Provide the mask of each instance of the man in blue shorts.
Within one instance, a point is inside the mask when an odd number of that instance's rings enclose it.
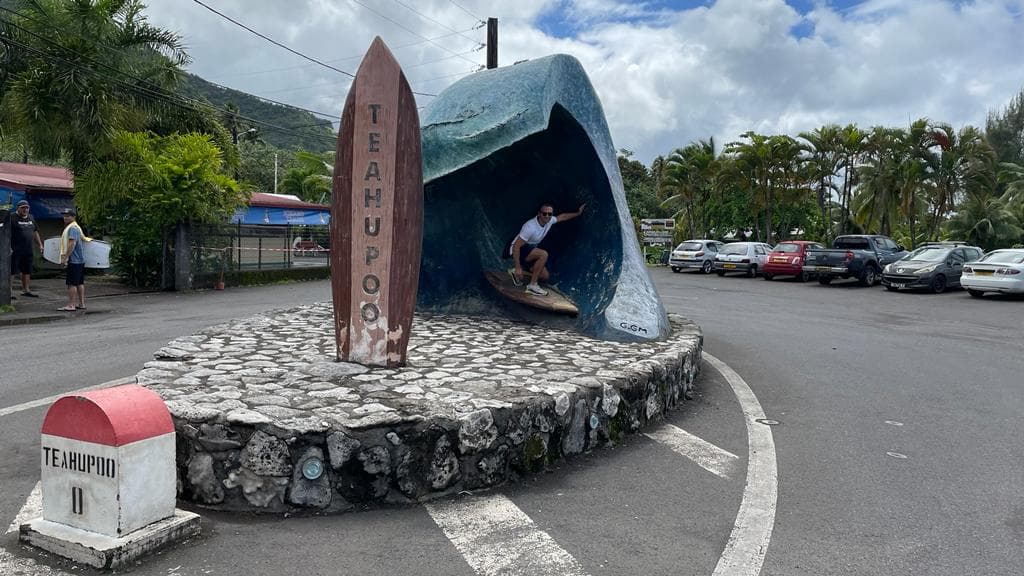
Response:
[[[566,213],[555,215],[551,204],[545,203],[540,207],[537,216],[525,222],[509,248],[515,266],[512,275],[513,281],[518,285],[525,269],[530,271],[530,278],[525,290],[529,293],[542,296],[548,292],[539,286],[538,281],[549,279],[549,273],[546,267],[548,252],[538,246],[555,223],[568,221],[582,214],[587,204],[581,204],[576,212]]]
[[[68,290],[68,305],[57,310],[64,311],[85,310],[85,298],[84,275],[85,264],[84,251],[84,236],[81,229],[76,221],[76,212],[72,209],[66,209],[61,213],[65,224],[61,245],[61,265],[66,267],[66,283]]]

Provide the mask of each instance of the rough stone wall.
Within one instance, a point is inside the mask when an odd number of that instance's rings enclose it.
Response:
[[[329,310],[324,306],[291,310],[219,326],[168,344],[137,378],[167,399],[178,433],[179,497],[211,508],[265,512],[342,511],[358,505],[417,502],[460,491],[495,486],[522,475],[538,472],[559,460],[615,442],[657,420],[688,397],[700,366],[702,339],[698,326],[673,316],[671,338],[665,342],[630,344],[591,340],[571,332],[555,331],[506,321],[468,317],[417,317],[410,346],[410,367],[388,371],[326,361],[331,339],[314,328]],[[300,467],[312,457],[323,461],[323,475],[307,480]]]

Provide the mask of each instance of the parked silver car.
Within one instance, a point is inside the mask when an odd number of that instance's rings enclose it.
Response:
[[[720,276],[733,272],[743,272],[750,278],[756,277],[765,265],[768,255],[772,250],[772,246],[768,244],[759,242],[737,242],[724,245],[717,255],[713,267],[714,271]]]
[[[714,260],[723,243],[715,240],[695,239],[682,242],[672,252],[669,259],[669,265],[673,272],[679,272],[684,269],[697,269],[706,274],[712,273]]]

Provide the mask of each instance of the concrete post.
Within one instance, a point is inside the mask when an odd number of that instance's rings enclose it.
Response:
[[[10,256],[12,247],[12,228],[10,215],[10,211],[6,209],[0,209],[0,305],[9,305],[11,302],[11,260]]]
[[[174,250],[174,289],[177,291],[191,290],[193,286],[193,278],[191,262],[191,246],[190,241],[191,233],[191,226],[187,223],[180,223],[175,227]]]

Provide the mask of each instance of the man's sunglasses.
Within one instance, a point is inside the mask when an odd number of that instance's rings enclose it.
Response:
[[[552,216],[553,214],[553,212],[541,212],[540,214],[543,216]]]

